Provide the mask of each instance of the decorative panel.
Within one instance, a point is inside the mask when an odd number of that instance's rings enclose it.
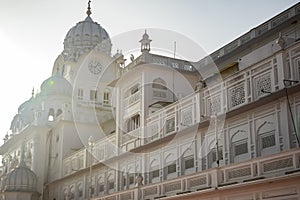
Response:
[[[245,89],[244,84],[241,84],[231,89],[230,90],[230,98],[229,96],[230,100],[230,104],[231,103],[230,107],[234,107],[241,104],[245,103]]]
[[[189,188],[196,187],[203,185],[206,185],[207,183],[207,179],[204,175],[204,177],[200,177],[189,179],[188,180],[188,186]]]
[[[192,124],[193,122],[192,109],[185,109],[187,110],[183,110],[182,113],[182,125],[183,125],[187,126]]]
[[[144,196],[148,196],[157,194],[158,192],[158,190],[156,186],[155,186],[153,187],[152,187],[144,189]]]
[[[220,95],[217,96],[213,98],[209,99],[208,98],[207,105],[207,109],[208,113],[206,114],[210,115],[214,115],[212,114],[221,112],[221,99]]]
[[[263,171],[266,172],[277,170],[278,170],[291,167],[293,166],[293,162],[292,157],[288,158],[287,158],[270,162],[263,164]]]
[[[249,167],[244,167],[246,168],[234,169],[230,171],[228,171],[228,177],[229,179],[233,179],[247,176],[251,176],[251,168]]]
[[[171,183],[164,185],[164,190],[167,194],[169,192],[181,190],[181,181],[176,181],[178,182]]]
[[[266,94],[267,92],[271,92],[272,91],[271,84],[271,75],[272,74],[268,73],[267,74],[260,76],[255,79],[256,95],[256,97],[259,97]]]

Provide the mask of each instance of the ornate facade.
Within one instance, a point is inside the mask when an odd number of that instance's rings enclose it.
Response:
[[[20,106],[11,126],[12,134],[6,137],[0,151],[2,156],[1,193],[3,199],[10,199],[9,195],[22,193],[21,188],[30,188],[27,199],[84,199],[107,200],[183,199],[262,200],[266,199],[279,200],[300,200],[300,83],[300,3],[288,9],[197,62],[192,62],[151,53],[150,36],[145,32],[141,40],[141,55],[126,64],[121,52],[111,56],[112,43],[106,30],[92,20],[89,5],[86,19],[78,23],[68,32],[64,41],[64,50],[55,61],[51,77],[42,83],[40,93],[35,94]],[[27,183],[22,174],[27,174]]]

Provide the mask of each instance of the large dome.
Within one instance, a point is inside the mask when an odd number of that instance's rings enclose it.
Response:
[[[5,179],[4,188],[3,188],[5,192],[13,192],[17,191],[28,192],[35,192],[37,188],[37,177],[33,171],[32,171],[27,167],[26,166],[24,162],[21,162],[19,166],[9,173],[7,175]]]
[[[105,48],[102,49],[103,52],[109,55],[111,54],[111,43],[110,38],[108,34],[104,28],[100,26],[97,22],[94,22],[90,16],[87,16],[84,21],[79,22],[73,27],[69,30],[64,40],[64,49],[63,54],[65,58],[65,59],[74,60],[76,61],[79,57],[81,55],[86,52],[90,51],[99,44],[101,43],[105,43]]]
[[[72,85],[62,76],[58,74],[56,74],[52,76],[44,81],[41,85],[41,94],[46,96],[53,95],[59,95],[68,96],[72,96]]]

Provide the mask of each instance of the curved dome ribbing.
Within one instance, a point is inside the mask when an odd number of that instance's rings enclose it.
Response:
[[[74,60],[78,59],[79,56],[86,52],[88,52],[98,45],[99,44],[104,42],[105,43],[107,47],[103,49],[103,52],[109,55],[110,55],[111,51],[111,43],[110,38],[108,34],[105,29],[100,26],[97,22],[94,22],[90,16],[87,16],[85,20],[77,23],[76,25],[69,30],[64,40],[64,50],[63,55],[68,59]]]
[[[35,192],[37,187],[37,177],[34,172],[27,167],[26,167],[25,163],[21,162],[21,163],[19,166],[9,173],[7,175],[5,180],[4,189],[5,192],[19,191],[26,192]]]
[[[62,76],[58,74],[56,74],[52,76],[44,81],[41,85],[41,94],[46,96],[53,95],[72,96],[72,85]]]

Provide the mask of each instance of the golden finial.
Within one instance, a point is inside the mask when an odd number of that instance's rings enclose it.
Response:
[[[91,14],[92,14],[90,5],[91,1],[92,0],[89,0],[88,3],[88,5],[87,12],[86,12],[89,17]]]

